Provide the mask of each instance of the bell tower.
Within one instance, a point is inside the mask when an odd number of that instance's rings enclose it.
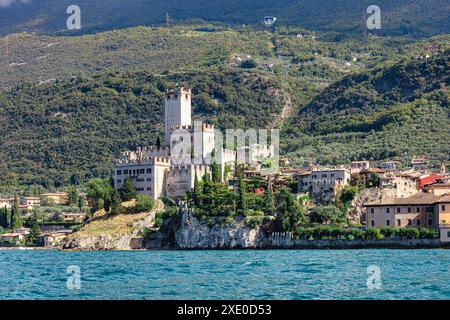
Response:
[[[192,94],[190,89],[185,89],[183,87],[173,90],[166,90],[165,107],[165,145],[169,146],[170,142],[171,126],[191,126],[192,122],[191,117],[191,104]]]

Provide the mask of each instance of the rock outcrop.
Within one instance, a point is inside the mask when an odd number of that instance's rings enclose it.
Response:
[[[259,227],[253,228],[248,226],[242,221],[229,226],[222,226],[218,225],[210,226],[205,223],[201,222],[198,218],[194,217],[191,210],[183,210],[180,215],[180,222],[179,227],[175,234],[173,247],[179,249],[219,249],[242,248],[257,248],[263,246],[264,236]]]

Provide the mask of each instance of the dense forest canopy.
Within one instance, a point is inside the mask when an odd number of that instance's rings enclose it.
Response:
[[[340,1],[330,0],[215,0],[211,1],[197,0],[133,0],[131,4],[122,0],[78,0],[76,4],[80,6],[82,14],[82,34],[141,25],[164,25],[167,11],[175,23],[199,21],[216,22],[237,25],[247,24],[263,26],[263,17],[269,15],[276,15],[278,25],[295,26],[313,30],[340,32],[345,36],[352,36],[365,33],[366,8],[374,4],[371,0],[344,0]],[[376,4],[382,9],[382,29],[378,32],[383,35],[399,35],[410,34],[422,37],[437,34],[448,33],[450,29],[449,13],[450,5],[447,0],[379,0]],[[7,1],[12,4],[8,6],[0,6],[0,34],[28,31],[44,33],[64,32],[67,17],[66,8],[74,3],[69,0],[37,0],[23,1]]]

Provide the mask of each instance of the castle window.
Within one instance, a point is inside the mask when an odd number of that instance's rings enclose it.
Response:
[[[145,169],[140,169],[140,173],[143,174],[145,173]]]
[[[124,174],[127,175],[128,174],[128,170],[124,170]]]
[[[442,211],[445,211],[446,210],[446,206],[444,205],[442,205],[441,208]]]
[[[410,207],[408,207],[408,213],[411,213],[412,212],[412,208]]]
[[[399,206],[397,209],[397,213],[400,213],[401,212],[401,208]]]
[[[401,226],[401,220],[399,219],[397,219],[397,226]]]
[[[375,212],[374,208],[371,208],[371,214],[374,214]]]
[[[151,168],[147,168],[147,174],[151,174],[152,170],[151,172]]]
[[[420,207],[417,207],[416,210],[417,213],[420,213]]]
[[[408,219],[408,226],[411,226],[412,224],[412,220],[410,219]]]
[[[390,212],[390,208],[386,208],[386,213],[389,214]]]
[[[371,220],[371,226],[374,227],[375,225],[375,221],[373,220]]]
[[[386,225],[389,226],[390,226],[390,220],[386,220]]]
[[[122,183],[122,181],[123,180],[119,179],[118,178],[117,183]]]
[[[117,170],[117,175],[121,175],[122,173],[122,171],[121,170]]]
[[[420,218],[419,220],[418,218],[416,222],[417,226],[420,226],[421,224]]]

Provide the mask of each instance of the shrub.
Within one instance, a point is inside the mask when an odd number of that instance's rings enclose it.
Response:
[[[380,230],[381,229],[375,228],[370,228],[366,230],[365,234],[365,238],[368,239],[383,239],[384,237]]]
[[[163,219],[167,219],[172,217],[176,215],[177,213],[177,208],[175,207],[169,207],[164,211],[163,215]]]
[[[395,229],[391,227],[387,227],[380,229],[381,232],[385,238],[390,238],[394,237],[396,233],[395,234]]]
[[[155,227],[160,228],[163,224],[164,220],[163,217],[163,213],[161,212],[157,212],[155,215]]]
[[[137,195],[136,198],[135,212],[147,212],[152,210],[154,206],[154,201],[151,197],[144,195]]]
[[[248,69],[256,68],[258,64],[257,63],[257,62],[251,59],[243,61],[240,65],[241,68]]]
[[[416,228],[406,228],[406,234],[408,239],[419,239],[420,233],[418,229]]]

